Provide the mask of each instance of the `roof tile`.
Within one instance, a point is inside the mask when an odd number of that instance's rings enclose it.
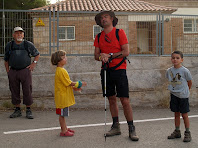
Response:
[[[57,3],[46,6],[33,9],[34,10],[49,10],[53,11],[53,9],[56,11],[99,11],[103,10],[122,11],[143,12],[154,12],[158,11],[169,12],[173,12],[177,10],[176,8],[167,7],[153,4],[152,3],[136,0],[63,0],[65,1],[57,2]]]

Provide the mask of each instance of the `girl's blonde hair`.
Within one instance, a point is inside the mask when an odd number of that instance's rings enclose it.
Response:
[[[58,65],[58,61],[59,62],[63,59],[61,57],[66,55],[66,52],[62,50],[60,50],[56,52],[51,55],[51,61],[52,65]]]

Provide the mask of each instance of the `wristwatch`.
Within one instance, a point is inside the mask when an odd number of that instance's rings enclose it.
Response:
[[[37,61],[32,61],[36,64],[37,64]]]
[[[113,53],[109,53],[110,57],[111,59],[113,55]]]

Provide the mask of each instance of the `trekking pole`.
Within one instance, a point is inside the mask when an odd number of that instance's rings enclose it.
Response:
[[[109,58],[108,62],[106,63],[105,62],[103,66],[104,72],[104,88],[105,102],[105,135],[104,133],[105,139],[105,143],[106,141],[106,109],[107,111],[106,107],[107,109],[106,105],[107,107],[106,98],[107,100],[106,93],[106,89],[107,91],[106,86],[106,71],[108,67],[107,66],[108,63],[109,63],[114,59],[122,55],[123,54],[119,54],[119,55],[113,58]]]
[[[104,133],[105,139],[105,143],[106,141],[106,73],[107,67],[107,63],[104,63],[103,70],[104,68],[104,88],[105,102],[105,135]]]

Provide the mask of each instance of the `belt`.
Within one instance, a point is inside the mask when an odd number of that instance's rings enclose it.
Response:
[[[11,67],[12,70],[14,70],[18,71],[23,69],[25,68],[20,69]]]

